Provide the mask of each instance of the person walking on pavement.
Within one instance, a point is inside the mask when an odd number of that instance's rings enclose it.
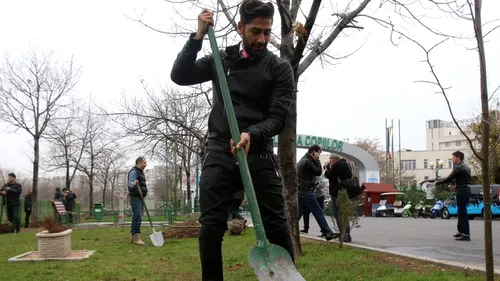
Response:
[[[471,193],[470,187],[471,181],[471,170],[469,166],[463,162],[464,160],[464,153],[456,150],[452,155],[452,159],[454,166],[450,175],[444,179],[438,180],[436,179],[435,185],[445,184],[454,181],[455,183],[455,188],[458,212],[458,221],[457,226],[458,232],[454,236],[456,240],[463,241],[471,241],[469,221],[467,210],[467,206]]]
[[[321,162],[319,161],[319,157],[322,151],[320,146],[314,145],[309,148],[307,153],[301,158],[297,165],[298,181],[298,188],[299,218],[308,211],[313,214],[320,227],[322,233],[327,241],[335,238],[336,236],[330,228],[325,218],[323,211],[315,197],[313,192],[316,184],[316,177],[321,176],[322,170]]]
[[[25,220],[25,226],[23,227],[28,228],[29,226],[29,219],[31,214],[32,208],[32,189],[30,188],[24,198],[24,202]]]
[[[14,232],[19,233],[21,228],[20,219],[20,196],[22,192],[22,186],[16,182],[16,175],[13,173],[8,173],[8,181],[2,188],[0,194],[2,196],[5,198],[7,213],[8,221],[12,223],[14,227]]]
[[[267,238],[272,243],[280,246],[287,250],[293,259],[293,247],[288,228],[283,195],[283,185],[277,156],[273,151],[273,137],[283,131],[295,88],[294,74],[290,64],[266,49],[271,36],[274,13],[274,5],[270,2],[265,3],[258,0],[243,0],[239,6],[240,20],[237,25],[237,31],[243,42],[225,48],[221,53],[227,76],[227,80],[241,135],[241,141],[237,144],[232,141],[212,55],[195,60],[202,47],[203,39],[208,31],[208,25],[214,25],[213,12],[204,9],[198,17],[198,31],[190,36],[174,63],[171,73],[171,80],[179,85],[193,85],[213,80],[213,103],[208,122],[208,136],[200,181],[200,205],[201,213],[199,221],[202,225],[199,238],[199,247],[203,281],[223,281],[223,267],[221,245],[227,225],[232,195],[243,188],[235,154],[237,149],[244,149],[247,159]]]
[[[325,197],[323,189],[323,177],[319,176],[315,178],[317,179],[316,180],[314,188],[314,196],[316,199],[319,205],[321,210],[324,210],[324,203]],[[303,215],[303,222],[304,228],[299,232],[304,233],[308,233],[309,225],[309,219],[311,212],[307,209],[306,209]],[[318,236],[323,238],[324,234],[323,234],[322,234]]]
[[[143,157],[138,157],[135,162],[135,166],[129,171],[128,176],[128,188],[133,219],[131,225],[131,240],[132,244],[140,246],[144,246],[145,244],[141,239],[140,235],[141,231],[140,229],[142,221],[143,210],[143,206],[141,198],[139,192],[142,192],[143,197],[146,197],[148,191],[146,183],[146,179],[144,171],[147,165],[147,160]],[[138,186],[141,190],[139,191]]]

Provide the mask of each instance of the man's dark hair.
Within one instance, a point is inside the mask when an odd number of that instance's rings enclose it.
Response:
[[[138,165],[140,161],[141,162],[144,162],[145,161],[145,157],[141,156],[139,157],[135,160],[135,164]]]
[[[13,173],[9,173],[8,176],[11,177],[16,178],[16,175]]]
[[[460,151],[455,151],[455,152],[451,154],[454,156],[460,158],[461,161],[465,160],[464,159],[464,153]]]
[[[274,12],[274,5],[270,2],[265,3],[259,0],[244,0],[241,4],[239,11],[240,15],[240,19],[243,24],[248,24],[256,18],[262,18],[269,19],[273,20]]]
[[[318,145],[314,145],[312,146],[308,149],[308,153],[318,152],[322,151],[321,147]]]

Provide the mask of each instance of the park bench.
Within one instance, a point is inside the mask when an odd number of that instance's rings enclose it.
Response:
[[[69,218],[72,214],[69,213],[71,212],[67,212],[64,205],[61,201],[55,200],[51,200],[52,205],[54,208],[54,214],[56,218],[56,220],[63,224],[67,223]]]

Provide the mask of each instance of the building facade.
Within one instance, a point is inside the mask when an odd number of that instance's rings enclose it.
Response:
[[[467,140],[462,134],[456,125],[452,122],[445,121],[439,119],[426,121],[426,150],[419,150],[403,149],[401,152],[401,161],[399,161],[399,152],[394,155],[396,165],[400,165],[400,168],[405,177],[414,177],[417,182],[436,178],[436,167],[430,164],[438,165],[441,160],[445,163],[439,171],[439,177],[444,177],[450,174],[453,168],[452,157],[452,153],[458,150],[464,152],[466,158],[465,163],[473,156]],[[459,123],[463,129],[467,128],[472,120],[461,120]]]

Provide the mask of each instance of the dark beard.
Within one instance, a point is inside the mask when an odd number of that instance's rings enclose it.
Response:
[[[243,43],[245,51],[251,56],[259,56],[263,54],[267,49],[267,43],[261,44],[258,43],[254,44],[250,44],[244,37],[243,39]],[[261,48],[263,49],[259,50],[254,49],[256,47]]]

